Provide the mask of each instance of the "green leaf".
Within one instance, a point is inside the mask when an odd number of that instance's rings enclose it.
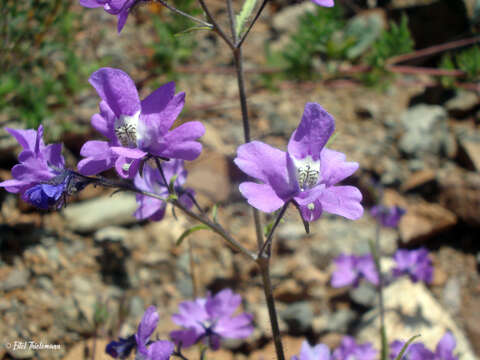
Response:
[[[197,231],[206,229],[210,229],[207,225],[201,224],[194,226],[191,228],[184,231],[181,236],[177,239],[176,244],[176,246],[179,246],[183,241],[186,237],[193,233]]]
[[[169,183],[169,193],[171,194],[175,194],[175,182],[178,176],[178,174],[176,174],[172,176]]]
[[[239,15],[236,16],[236,29],[235,29],[237,37],[239,37],[243,30],[245,24],[248,19],[251,15],[254,9],[256,4],[256,0],[245,0],[241,11]]]
[[[212,28],[207,26],[195,26],[186,29],[175,34],[173,35],[176,37],[182,36],[188,33],[199,30],[212,30]]]
[[[333,134],[332,135],[327,142],[328,143],[324,146],[326,147],[330,146],[336,139],[339,133],[340,132],[336,132]]]
[[[404,345],[395,360],[401,360],[408,347],[416,338],[420,337],[420,335],[416,335],[412,337],[411,337]]]
[[[218,206],[219,205],[215,204],[212,209],[212,216],[213,222],[217,223],[217,218]]]

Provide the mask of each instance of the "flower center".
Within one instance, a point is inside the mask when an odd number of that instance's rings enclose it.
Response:
[[[125,147],[133,148],[137,147],[137,141],[138,137],[137,128],[140,112],[139,110],[137,113],[132,116],[122,115],[115,120],[115,133],[120,143]]]
[[[320,160],[314,161],[311,156],[307,156],[302,159],[297,159],[292,156],[293,160],[296,170],[296,174],[297,180],[301,190],[305,190],[309,189],[313,187],[318,183],[320,171]]]

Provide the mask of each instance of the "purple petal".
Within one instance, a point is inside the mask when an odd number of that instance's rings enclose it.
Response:
[[[136,198],[137,203],[139,206],[135,212],[134,215],[136,218],[141,220],[145,219],[149,219],[153,221],[158,221],[163,219],[165,213],[166,205],[164,201],[148,196],[141,195],[137,195]]]
[[[181,343],[182,347],[189,347],[196,343],[199,338],[201,334],[197,330],[193,328],[188,328],[190,329],[172,331],[170,334],[171,339],[173,340],[176,345],[177,343],[177,345]]]
[[[148,307],[143,316],[138,328],[137,332],[135,336],[137,344],[139,351],[143,353],[146,352],[146,345],[150,337],[153,333],[158,325],[159,317],[157,312],[155,306],[151,305],[153,306]]]
[[[61,153],[62,151],[62,144],[50,144],[44,148],[44,154],[45,158],[49,164],[58,168],[64,168],[65,164],[65,161]]]
[[[159,340],[151,344],[148,348],[148,359],[157,360],[168,360],[174,351],[174,345],[172,342],[164,340]]]
[[[115,168],[118,174],[123,178],[127,178],[131,179],[135,177],[137,175],[142,159],[133,159],[122,156],[120,156],[116,159],[115,164]]]
[[[230,316],[234,313],[236,309],[241,303],[241,296],[237,294],[233,293],[232,289],[224,289],[212,297],[207,298],[205,308],[209,316],[213,318],[223,316]]]
[[[317,5],[325,7],[333,7],[334,5],[334,0],[310,0]]]
[[[241,145],[237,151],[237,156],[234,161],[239,168],[248,175],[254,178],[258,179],[271,186],[279,198],[285,201],[289,199],[299,191],[298,184],[296,179],[292,179],[288,171],[287,162],[288,154],[259,141],[254,141],[249,143]]]
[[[195,140],[202,136],[205,132],[205,128],[201,122],[193,121],[181,125],[166,134],[162,140],[155,143],[150,142],[150,145],[145,149],[155,155],[170,158],[188,160],[195,160],[200,154],[203,146]]]
[[[241,338],[241,339],[249,337],[253,332],[254,328],[252,324],[253,317],[251,314],[243,313],[232,318],[228,317],[221,317],[216,323],[214,331],[218,334],[223,337],[230,338]]]
[[[92,8],[103,7],[103,4],[96,0],[80,0],[80,5],[88,8]]]
[[[357,282],[357,275],[355,258],[352,256],[344,255],[342,254],[334,260],[336,268],[332,275],[331,283],[332,287],[338,288],[353,285]]]
[[[171,127],[183,108],[185,100],[185,93],[180,93],[175,95],[175,82],[169,82],[156,90],[141,102],[142,108],[142,114],[140,120],[141,124],[143,122],[147,132],[151,132],[153,128],[156,137],[163,136]]]
[[[343,180],[353,174],[358,168],[358,163],[354,162],[346,162],[345,160],[346,156],[343,153],[328,149],[324,148],[321,153],[320,157],[321,165],[321,181],[328,186],[332,186]]]
[[[250,205],[264,212],[270,213],[278,209],[284,205],[285,201],[278,197],[277,195],[270,185],[266,184],[259,184],[251,182],[245,182],[240,184],[239,188],[240,192],[247,200]]]
[[[334,131],[335,127],[333,117],[318,104],[316,103],[307,103],[300,123],[298,127],[293,133],[288,144],[288,153],[298,159],[302,159],[310,155],[314,161],[319,160],[321,151]]]
[[[126,23],[129,13],[129,9],[125,9],[127,10],[124,10],[118,14],[117,32],[120,33]]]
[[[89,81],[96,90],[100,97],[105,101],[118,118],[122,115],[132,116],[140,110],[140,101],[136,87],[131,78],[122,70],[111,68],[101,68],[92,74]]]
[[[198,299],[195,301],[185,301],[179,304],[179,313],[172,315],[172,321],[178,325],[188,328],[192,327],[202,329],[200,324],[209,318],[204,306],[205,304],[205,300]]]
[[[37,139],[37,131],[35,130],[30,129],[26,130],[19,129],[5,128],[5,130],[13,136],[23,148],[25,150],[29,150],[34,151],[36,139]]]
[[[357,268],[359,272],[360,273],[371,283],[375,285],[379,285],[379,277],[373,257],[370,255],[363,255],[365,256],[360,256],[357,260]]]
[[[323,213],[322,204],[317,200],[316,200],[311,203],[306,205],[301,205],[299,206],[301,214],[302,217],[305,221],[310,222],[314,221],[321,217],[322,213]]]
[[[114,113],[105,101],[102,100],[99,105],[100,110],[100,114],[94,114],[91,119],[91,123],[94,128],[100,133],[107,138],[112,142],[116,144],[118,140],[116,136],[114,127],[115,123],[115,117],[116,117]]]
[[[438,360],[457,360],[458,358],[452,354],[456,346],[456,341],[454,337],[451,332],[447,332],[441,339],[437,345],[435,352],[436,358]]]
[[[319,344],[315,346],[310,346],[308,342],[304,341],[302,344],[301,350],[299,356],[296,358],[299,360],[330,360],[330,352],[329,347],[323,344]]]
[[[356,187],[350,186],[335,186],[331,187],[327,187],[323,192],[319,200],[321,202],[323,210],[330,213],[343,216],[344,217],[351,220],[356,220],[363,216],[363,208],[360,202],[362,199],[362,194]]]
[[[131,159],[140,159],[146,156],[148,154],[147,153],[139,149],[135,148],[128,148],[120,146],[113,146],[110,148],[112,152],[120,156],[122,156]]]

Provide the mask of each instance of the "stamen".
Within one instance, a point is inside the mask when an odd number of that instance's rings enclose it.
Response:
[[[320,161],[314,161],[309,155],[303,159],[299,160],[300,159],[293,158],[296,169],[297,180],[299,185],[302,190],[305,190],[314,187],[318,183],[320,172]]]
[[[122,146],[129,147],[137,147],[137,139],[138,137],[137,132],[137,128],[138,120],[140,112],[138,112],[132,116],[128,116],[124,115],[121,116],[115,120],[115,133],[118,139]]]

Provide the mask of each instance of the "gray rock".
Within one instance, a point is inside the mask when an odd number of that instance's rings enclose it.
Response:
[[[298,333],[303,333],[312,327],[312,320],[314,317],[314,313],[312,308],[309,302],[303,301],[299,301],[291,304],[284,310],[280,312],[280,316],[287,324],[291,331]]]
[[[109,226],[99,230],[95,232],[94,236],[93,236],[95,241],[100,243],[105,242],[123,242],[127,238],[128,234],[128,230],[120,227],[114,226]]]
[[[400,120],[405,132],[400,140],[400,150],[411,157],[419,158],[426,154],[439,155],[447,154],[450,140],[447,124],[447,113],[441,106],[420,104],[409,109],[401,115]]]
[[[348,38],[352,37],[357,39],[356,43],[347,50],[347,57],[351,59],[358,57],[371,47],[371,46],[380,35],[382,31],[386,26],[385,17],[381,12],[365,12],[357,15],[350,20],[347,24],[344,36],[344,38]]]
[[[375,305],[377,298],[377,292],[375,286],[368,282],[362,281],[357,288],[352,288],[349,292],[351,298],[355,302],[366,307],[372,307]]]
[[[457,117],[461,117],[466,116],[469,112],[473,111],[475,107],[479,104],[479,97],[475,92],[471,91],[459,90],[454,97],[447,101],[444,106],[451,115]]]
[[[107,226],[116,225],[124,225],[134,223],[137,221],[132,214],[136,209],[137,205],[133,194],[120,193],[112,196],[90,200],[68,206],[64,211],[67,226],[72,230],[83,233],[90,233]]]
[[[413,283],[406,277],[391,284],[384,289],[385,313],[385,321],[387,334],[391,334],[391,341],[396,339],[405,341],[415,335],[421,334],[421,341],[430,349],[434,349],[441,338],[447,331],[451,331],[458,343],[454,353],[461,353],[461,360],[472,360],[476,359],[468,339],[449,314],[430,293],[422,282]],[[374,343],[375,348],[380,348],[380,337],[378,336],[380,323],[377,309],[373,309],[362,317],[357,337],[357,341],[364,342],[369,341]]]
[[[326,326],[326,330],[333,332],[346,333],[349,327],[356,317],[356,315],[354,311],[350,309],[342,309],[329,314]]]
[[[447,282],[444,288],[442,293],[442,297],[443,303],[448,310],[449,310],[450,314],[455,315],[459,313],[461,306],[462,297],[461,296],[461,286],[459,278],[455,277],[451,277]]]
[[[10,291],[14,289],[21,288],[25,287],[28,283],[30,275],[29,271],[25,269],[13,269],[7,276],[5,280],[0,283],[0,289],[4,291]]]
[[[313,241],[311,251],[312,258],[314,262],[323,261],[326,256],[334,257],[342,253],[357,254],[366,254],[370,252],[369,241],[374,239],[376,226],[376,222],[373,219],[366,216],[355,222],[353,227],[351,221],[339,217],[324,215],[322,220],[311,224],[311,233],[313,237],[319,237],[318,241]],[[395,230],[389,229],[382,229],[381,236],[381,249],[383,254],[393,254],[397,248],[397,241],[398,235]]]

